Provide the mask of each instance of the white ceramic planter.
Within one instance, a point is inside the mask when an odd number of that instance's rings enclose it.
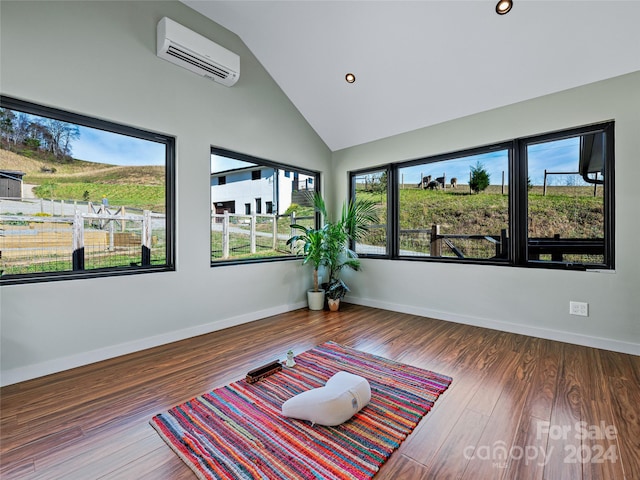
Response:
[[[308,290],[307,294],[308,300],[308,305],[310,310],[323,310],[324,306],[324,301],[325,291],[321,289],[318,291]]]

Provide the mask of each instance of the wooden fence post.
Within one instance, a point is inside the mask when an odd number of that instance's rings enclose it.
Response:
[[[255,255],[256,251],[256,222],[257,218],[255,212],[251,214],[250,219],[250,253]]]
[[[507,229],[501,229],[501,235],[500,244],[497,245],[496,254],[497,258],[504,258],[504,259],[508,258],[509,252],[508,238],[507,233]]]
[[[545,168],[544,172],[543,189],[543,196],[546,196],[547,186],[547,171]]]
[[[121,221],[121,231],[123,234],[126,230],[125,225],[126,219],[125,221],[124,218]],[[123,218],[126,214],[125,205],[120,208],[121,215]]]
[[[74,215],[73,228],[73,242],[72,265],[72,270],[84,270],[84,221],[80,212],[76,211]]]
[[[273,214],[273,227],[272,231],[273,235],[272,248],[275,251],[277,249],[278,231],[278,217],[276,213],[274,216]]]
[[[151,265],[151,257],[152,235],[152,225],[151,212],[148,210],[143,210],[142,237],[142,265],[145,266]]]
[[[227,259],[229,256],[229,221],[230,217],[229,216],[229,210],[224,210],[224,215],[222,229],[222,255],[223,259]]]
[[[438,256],[438,257],[442,256],[442,240],[439,236],[439,232],[440,226],[436,224],[433,224],[432,227],[430,239],[430,256]]]
[[[558,252],[554,251],[552,254],[552,256],[551,260],[554,261],[559,262],[563,261],[563,255],[562,251]],[[554,234],[553,239],[556,241],[560,241],[560,234]]]
[[[114,229],[115,229],[114,221],[109,220],[109,251],[114,251],[114,239],[115,233]]]

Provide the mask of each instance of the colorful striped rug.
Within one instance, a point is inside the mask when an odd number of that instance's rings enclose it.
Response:
[[[330,341],[294,357],[297,366],[284,369],[254,384],[242,380],[204,394],[153,417],[150,423],[181,459],[202,479],[370,479],[428,411],[453,380],[449,377],[365,353]],[[364,377],[369,381],[372,393],[371,403],[346,422],[336,427],[313,426],[308,422],[286,418],[280,413],[283,402],[300,392],[323,386],[330,377],[338,371],[345,371]]]

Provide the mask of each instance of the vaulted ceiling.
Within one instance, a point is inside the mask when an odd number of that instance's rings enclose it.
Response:
[[[495,13],[495,0],[481,0],[293,1],[219,1],[181,0],[187,5],[237,34],[241,38],[332,151],[348,147],[608,78],[640,70],[640,1],[634,0],[515,0],[512,11],[502,17]],[[348,84],[344,78],[349,71],[356,75],[356,83]]]

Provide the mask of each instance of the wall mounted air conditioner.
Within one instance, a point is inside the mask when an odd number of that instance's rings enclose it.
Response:
[[[159,57],[183,67],[193,72],[229,87],[234,85],[239,78],[240,70],[240,60],[238,55],[224,48],[210,40],[166,17],[157,24],[157,53]]]

